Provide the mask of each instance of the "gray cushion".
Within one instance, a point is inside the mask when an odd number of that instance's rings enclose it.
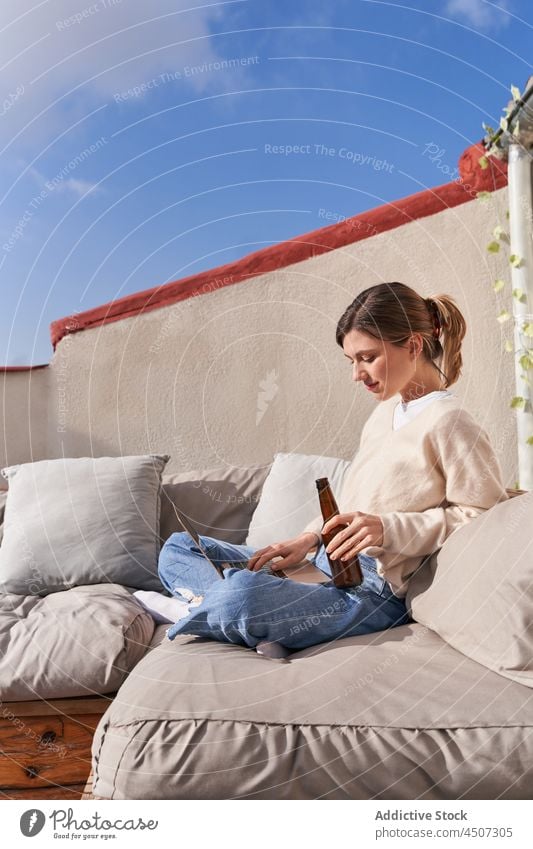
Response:
[[[245,544],[257,549],[292,538],[302,532],[308,523],[321,513],[315,481],[321,477],[328,477],[332,486],[333,493],[338,497],[341,491],[344,474],[350,465],[349,461],[332,457],[280,452],[275,455],[273,464],[264,483],[259,503],[253,515]]]
[[[160,482],[162,472],[169,458],[165,455],[61,459],[40,461],[7,468],[3,472],[9,483],[4,525],[4,536],[0,550],[0,590],[21,595],[43,595],[75,586],[108,582],[121,584],[141,589],[160,589],[157,567],[159,550]]]
[[[124,587],[112,584],[99,584],[50,594],[44,598],[0,593],[0,694],[3,702],[100,694],[115,692],[146,651],[154,632],[153,619]]]
[[[426,627],[413,623],[382,632],[339,640],[292,653],[290,664],[276,664],[241,646],[182,635],[154,646],[128,677],[97,728],[93,744],[94,794],[105,798],[124,799],[477,799],[530,799],[533,782],[533,691],[493,673],[456,651]]]
[[[270,464],[262,466],[242,468],[233,466],[214,469],[190,471],[171,475],[163,475],[163,483],[161,501],[161,521],[160,534],[163,542],[170,537],[172,533],[183,530],[176,517],[172,504],[176,504],[189,519],[201,535],[210,536],[234,544],[241,544],[245,541],[252,516],[258,504],[265,479],[270,469]]]
[[[528,492],[498,504],[454,532],[443,545],[409,581],[406,602],[413,618],[439,634],[442,639],[465,655],[506,678],[533,688],[533,492]]]

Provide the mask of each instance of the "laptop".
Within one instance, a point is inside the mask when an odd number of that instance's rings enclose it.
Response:
[[[209,555],[203,544],[196,528],[191,524],[186,515],[181,512],[175,504],[171,504],[178,520],[185,532],[189,534],[206,560],[211,564],[220,578],[225,579],[224,568],[235,566],[242,568],[246,566],[246,561],[217,563]]]
[[[259,571],[265,572],[275,576],[307,583],[331,583],[331,576],[317,567],[309,560],[305,560],[305,562],[288,567],[283,570],[274,570],[268,564],[264,564]],[[176,516],[184,531],[190,535],[204,557],[213,567],[220,578],[225,579],[224,568],[247,568],[247,560],[231,561],[218,563],[211,558],[202,542],[197,530],[191,523],[186,515],[173,504],[172,505]],[[283,558],[275,557],[269,562],[275,562]]]

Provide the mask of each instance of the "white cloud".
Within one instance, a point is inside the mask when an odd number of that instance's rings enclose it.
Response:
[[[162,73],[180,71],[186,66],[215,62],[227,53],[227,41],[212,34],[212,27],[224,16],[224,4],[201,5],[201,0],[97,0],[40,0],[1,0],[0,9],[0,108],[4,104],[1,128],[0,148],[32,120],[31,130],[26,128],[20,140],[26,145],[33,134],[50,136],[60,127],[65,127],[65,111],[68,121],[74,123],[100,104],[113,103],[113,95],[144,83]],[[213,74],[197,74],[180,83],[189,91],[200,93],[214,85],[222,91],[237,87],[246,72],[246,67]],[[53,107],[38,119],[38,113]],[[51,106],[59,98],[64,98],[57,106]]]
[[[482,29],[492,29],[504,27],[509,23],[509,16],[505,13],[510,11],[508,0],[500,0],[499,5],[481,0],[448,0],[445,11],[453,16],[464,19],[469,24]]]
[[[57,187],[57,191],[71,191],[79,197],[87,194],[101,191],[101,187],[94,183],[80,179],[70,178],[62,181]]]
[[[33,166],[26,168],[24,161],[18,160],[18,166],[21,170],[25,169],[28,176],[34,179],[38,187],[39,191],[53,192],[71,192],[80,197],[86,194],[93,193],[97,193],[103,191],[102,187],[95,183],[85,180],[71,177],[67,177],[63,171],[51,178],[44,176],[38,169]]]

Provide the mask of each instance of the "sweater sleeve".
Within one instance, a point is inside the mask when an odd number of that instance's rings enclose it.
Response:
[[[439,427],[431,437],[435,454],[435,462],[439,465],[445,480],[446,496],[441,505],[418,512],[390,512],[380,514],[384,529],[382,551],[386,553],[396,553],[408,556],[424,556],[432,553],[442,546],[450,534],[499,502],[508,498],[502,479],[502,472],[486,431],[478,425],[470,414],[461,409],[459,417],[439,422]]]
[[[315,533],[320,537],[321,535],[321,530],[324,524],[322,514],[318,514],[314,519],[309,522],[303,530],[302,533],[310,532]],[[375,412],[373,412],[363,426],[359,443],[359,446],[352,460],[352,464],[357,456],[364,442],[367,433],[372,426],[374,418]],[[345,473],[345,477],[348,475],[348,468]]]
[[[302,533],[311,532],[317,534],[321,538],[321,530],[324,523],[321,513],[320,515],[316,517],[303,529]]]

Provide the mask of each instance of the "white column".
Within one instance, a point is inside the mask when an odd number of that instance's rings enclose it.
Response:
[[[530,152],[513,140],[509,146],[508,169],[508,182],[511,254],[517,255],[522,261],[518,268],[511,266],[512,289],[521,289],[524,294],[523,302],[513,298],[516,395],[526,399],[525,409],[517,409],[518,463],[519,488],[529,491],[533,490],[533,445],[528,445],[526,441],[533,433],[533,404],[532,389],[520,375],[525,374],[531,378],[533,371],[523,370],[518,359],[525,348],[533,349],[533,338],[525,335],[522,330],[524,323],[533,321],[533,229],[532,178],[532,157]]]

